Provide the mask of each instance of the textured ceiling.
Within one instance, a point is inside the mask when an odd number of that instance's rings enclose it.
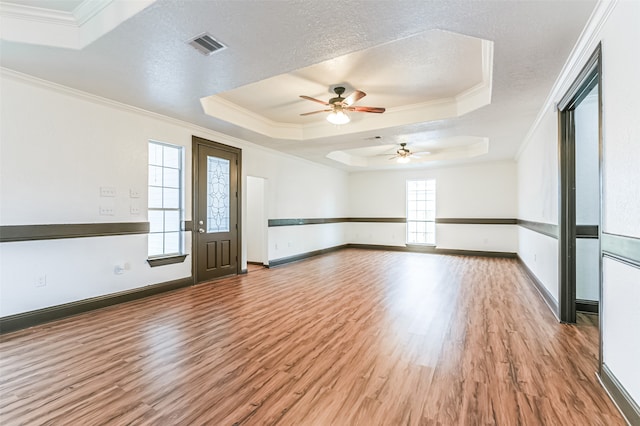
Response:
[[[4,67],[155,112],[187,121],[317,162],[349,170],[360,170],[325,158],[332,151],[425,140],[445,142],[466,136],[485,138],[489,141],[488,153],[474,158],[435,161],[413,166],[440,165],[455,162],[512,159],[595,5],[595,1],[439,1],[411,0],[322,2],[313,0],[279,1],[197,1],[159,0],[79,51],[2,40],[0,64]],[[493,42],[493,69],[491,104],[456,118],[422,122],[355,133],[315,138],[312,143],[273,138],[204,114],[199,98],[227,92],[285,74],[304,78],[304,68],[337,58],[419,35],[431,30],[443,30]],[[430,58],[413,55],[405,63],[389,62],[371,70],[371,75],[387,76],[361,104],[369,105],[388,102],[383,97],[405,90],[391,77],[394,67],[430,67]],[[206,30],[229,47],[207,58],[184,42]],[[359,89],[367,73],[353,68],[340,71],[344,81]],[[466,71],[443,66],[435,75],[425,75],[424,86],[450,73],[459,72],[463,81]],[[270,87],[273,92],[328,97],[326,92],[303,93],[287,82],[286,87]],[[441,83],[432,93],[448,91],[447,83]],[[373,93],[380,93],[380,100],[374,98]],[[341,68],[338,60],[332,66]]]
[[[299,113],[322,109],[322,105],[299,99],[299,95],[308,95],[325,101],[336,95],[330,89],[338,84],[346,87],[345,97],[355,89],[363,90],[369,95],[360,101],[358,105],[384,106],[386,109],[453,97],[482,83],[482,45],[479,39],[442,31],[429,31],[420,34],[335,58],[301,69],[254,83],[220,94],[224,99],[253,110],[269,119],[280,122],[298,122],[324,120],[322,116],[299,117]]]

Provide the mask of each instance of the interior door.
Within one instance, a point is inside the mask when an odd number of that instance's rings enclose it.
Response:
[[[239,179],[239,162],[240,150],[194,137],[194,231],[195,271],[196,283],[239,273],[239,207],[238,203]]]

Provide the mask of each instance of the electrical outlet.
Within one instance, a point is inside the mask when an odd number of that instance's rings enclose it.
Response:
[[[114,187],[100,187],[100,196],[103,197],[116,197],[116,188]]]
[[[99,210],[99,214],[102,215],[112,216],[115,214],[115,210],[113,207],[101,206],[100,206]]]
[[[132,206],[134,205],[130,206],[130,214],[133,215],[139,215],[140,213],[140,208],[137,206]]]
[[[141,196],[141,194],[139,190],[134,189],[130,189],[129,194],[130,198],[140,198]]]
[[[46,275],[42,275],[35,278],[35,287],[45,287],[46,285]]]

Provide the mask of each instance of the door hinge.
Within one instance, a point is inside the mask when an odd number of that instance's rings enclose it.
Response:
[[[238,225],[236,222],[235,227],[236,231],[238,229]]]
[[[238,193],[236,190],[235,194],[236,198],[238,197]]]

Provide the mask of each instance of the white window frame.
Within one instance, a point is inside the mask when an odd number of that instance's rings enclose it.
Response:
[[[163,156],[162,165],[152,164],[150,157],[147,162],[147,171],[149,175],[152,166],[157,167],[159,166],[163,168],[163,177],[164,175],[164,169],[178,170],[178,205],[176,208],[158,207],[151,207],[151,200],[149,199],[148,207],[149,219],[151,218],[151,212],[163,211],[163,213],[169,211],[174,211],[178,212],[178,226],[177,231],[167,231],[167,225],[163,218],[163,225],[161,231],[154,230],[152,223],[149,236],[157,234],[163,234],[163,248],[162,253],[157,253],[151,254],[150,243],[148,244],[147,253],[149,259],[153,259],[166,258],[174,256],[182,256],[184,253],[184,239],[181,225],[184,219],[184,147],[181,146],[153,140],[149,140],[148,147],[149,149],[153,145],[162,146],[164,156],[164,148],[176,149],[178,156],[178,168],[166,166]],[[166,246],[166,234],[178,232],[178,251],[167,251]],[[163,179],[162,186],[152,185],[148,180],[148,188],[166,188],[177,189],[174,187],[166,187]]]
[[[436,211],[436,179],[416,179],[406,181],[406,245],[413,245],[436,246],[436,225],[435,221]],[[418,184],[424,182],[424,189],[414,188],[414,184]],[[416,192],[415,200],[412,200],[410,191]],[[416,209],[411,209],[412,206],[411,201],[416,201]],[[418,234],[423,234],[425,238],[420,238]],[[433,239],[428,237],[433,234]]]

